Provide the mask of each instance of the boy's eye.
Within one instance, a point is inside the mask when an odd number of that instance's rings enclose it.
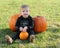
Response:
[[[25,12],[24,10],[23,12]]]
[[[28,10],[25,11],[28,12]]]

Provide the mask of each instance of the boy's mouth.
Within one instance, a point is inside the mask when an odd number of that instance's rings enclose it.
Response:
[[[27,15],[29,14],[25,14],[23,15]]]
[[[29,14],[24,14],[27,15]]]

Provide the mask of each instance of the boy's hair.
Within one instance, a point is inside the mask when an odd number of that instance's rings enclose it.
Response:
[[[26,5],[22,5],[21,8],[28,8],[30,6]]]

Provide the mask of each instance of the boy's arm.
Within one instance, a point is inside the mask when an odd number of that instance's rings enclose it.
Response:
[[[16,29],[19,30],[20,26],[20,19],[18,18],[15,25]]]
[[[34,23],[32,18],[30,18],[30,20],[29,24],[28,29],[33,29],[34,27]]]

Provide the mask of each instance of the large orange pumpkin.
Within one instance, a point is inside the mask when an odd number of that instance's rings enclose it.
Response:
[[[47,23],[46,19],[42,16],[38,16],[33,18],[34,20],[34,31],[37,32],[42,32],[46,30],[47,28]]]
[[[9,21],[9,26],[12,31],[16,31],[15,25],[17,20],[17,18],[21,16],[20,14],[18,14],[11,16],[11,17]]]
[[[26,40],[27,39],[29,35],[28,32],[21,32],[19,36],[21,40]]]

